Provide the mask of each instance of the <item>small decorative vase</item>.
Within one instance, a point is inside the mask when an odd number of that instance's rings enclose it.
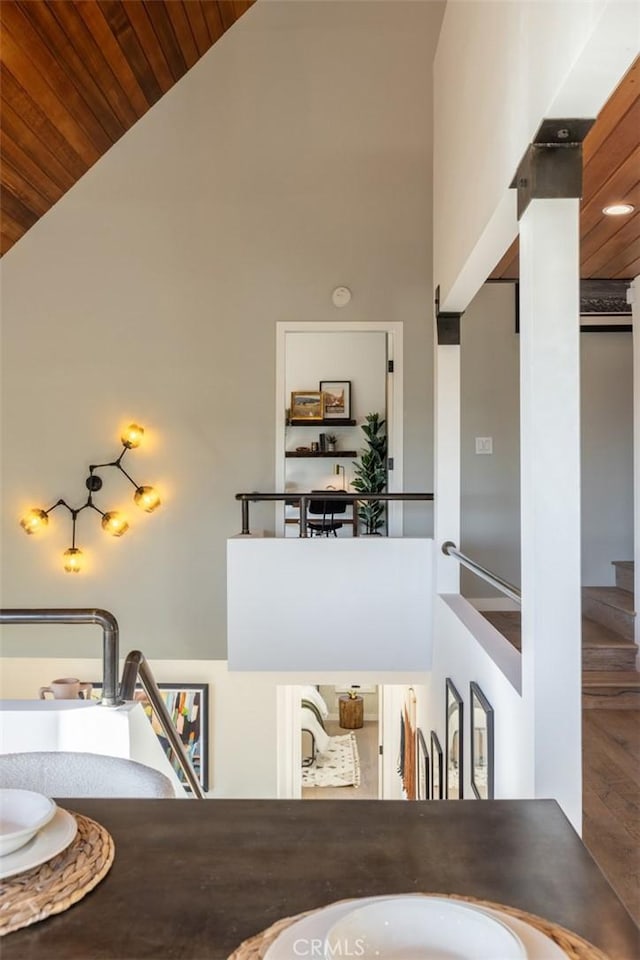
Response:
[[[331,453],[335,452],[336,448],[336,442],[332,443],[328,442],[327,445],[327,452]]]

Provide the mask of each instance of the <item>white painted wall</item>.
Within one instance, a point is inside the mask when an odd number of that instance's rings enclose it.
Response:
[[[462,551],[511,582],[520,585],[519,338],[515,331],[514,284],[484,284],[467,309],[461,321],[461,469]],[[582,510],[582,584],[605,585],[613,583],[612,559],[631,559],[633,552],[633,338],[627,333],[583,333],[580,337],[581,359]],[[462,570],[462,593],[468,597],[483,598],[504,596],[466,570]],[[475,437],[493,437],[493,456],[475,454]]]
[[[470,700],[469,685],[471,681],[477,682],[494,709],[495,747],[495,799],[513,799],[533,797],[533,764],[528,748],[528,719],[520,692],[519,656],[503,637],[463,598],[443,596],[435,599],[434,620],[436,635],[443,640],[435,645],[430,683],[426,726],[436,731],[443,749],[443,759],[446,764],[445,713],[445,683],[447,676],[452,679],[464,702],[464,798],[473,798],[470,781],[470,733],[469,724]]]
[[[491,0],[464,0],[447,4],[434,66],[434,283],[440,285],[442,310],[464,310],[517,233],[515,194],[508,188],[526,148],[543,117],[594,117],[638,53],[640,30],[640,7],[630,0],[578,0],[574,2],[534,3],[523,0],[508,3]]]
[[[269,670],[424,671],[430,668],[432,643],[431,624],[432,599],[431,595],[433,540],[418,538],[362,537],[340,540],[333,538],[282,539],[239,537],[228,542],[227,572],[229,669],[234,670]]]
[[[8,606],[103,606],[119,618],[124,647],[140,647],[151,657],[180,660],[226,657],[225,542],[241,528],[236,491],[274,488],[275,325],[278,320],[334,320],[331,289],[347,282],[355,295],[341,315],[355,321],[402,322],[406,349],[404,408],[407,489],[423,489],[431,480],[431,331],[424,305],[431,302],[431,64],[443,8],[438,3],[258,3],[3,257],[2,478],[3,603]],[[83,498],[86,466],[117,453],[119,425],[137,419],[148,428],[149,444],[131,456],[133,477],[159,482],[164,503],[157,515],[140,517],[124,539],[107,541],[96,523],[81,521],[80,540],[91,561],[86,572],[72,578],[60,569],[60,555],[67,545],[67,527],[54,513],[46,540],[25,537],[17,523],[23,509],[65,496],[75,503]],[[95,632],[73,628],[53,635],[17,626],[2,632],[5,656],[85,656],[96,650]],[[273,507],[252,510],[257,529],[273,529]],[[112,478],[115,506],[129,504],[129,486]]]
[[[201,660],[197,661],[153,660],[151,666],[158,682],[197,682],[210,684],[210,797],[239,798],[275,798],[278,794],[278,757],[285,744],[278,742],[278,692],[294,684],[318,683],[318,675],[292,672],[259,674],[230,672],[225,661]],[[4,658],[0,675],[0,699],[27,699],[37,697],[38,688],[56,677],[65,676],[96,678],[101,677],[101,662],[97,659],[26,658]],[[362,671],[359,676],[363,684],[402,683],[424,685],[427,681],[426,673],[374,673]],[[326,672],[320,677],[324,683],[344,685],[354,678],[352,673]]]

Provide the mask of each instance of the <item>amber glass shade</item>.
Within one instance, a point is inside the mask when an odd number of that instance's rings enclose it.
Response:
[[[132,423],[124,430],[121,436],[121,441],[125,447],[129,449],[136,448],[141,444],[144,433],[144,428],[134,423]]]
[[[101,521],[101,526],[106,532],[115,537],[120,537],[128,530],[129,526],[127,519],[121,514],[115,511],[111,511],[104,514]]]
[[[48,518],[47,514],[43,509],[33,508],[21,519],[20,524],[26,533],[30,535],[38,532],[45,528],[48,524]]]
[[[69,548],[63,553],[64,567],[65,571],[75,573],[80,572],[84,558],[82,552],[77,548]]]
[[[158,492],[151,486],[145,485],[137,488],[134,497],[135,504],[146,512],[152,513],[161,503]]]

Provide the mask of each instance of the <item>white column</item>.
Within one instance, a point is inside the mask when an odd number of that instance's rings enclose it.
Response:
[[[632,307],[633,337],[633,386],[634,474],[634,544],[635,576],[634,584],[636,601],[635,606],[637,610],[640,593],[640,275],[631,283],[630,296]],[[635,641],[640,650],[640,615],[636,615],[635,622]],[[640,669],[640,651],[636,658],[637,669]]]
[[[434,533],[436,548],[436,593],[459,593],[460,583],[460,569],[457,561],[441,553],[441,544],[450,539],[460,549],[460,345],[440,345],[436,343],[434,371],[435,383],[435,436]]]
[[[529,713],[534,767],[533,793],[536,798],[556,798],[579,834],[582,824],[581,715],[581,634],[579,348],[579,201],[575,199],[532,200],[520,221],[521,471],[522,639],[523,696]]]

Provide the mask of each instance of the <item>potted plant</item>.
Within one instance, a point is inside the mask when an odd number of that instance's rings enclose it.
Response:
[[[327,452],[335,452],[337,440],[337,435],[329,433],[325,436]]]
[[[386,421],[377,413],[371,413],[366,416],[366,421],[362,426],[367,445],[360,458],[354,465],[354,478],[351,485],[358,493],[379,493],[385,490],[387,483],[387,439],[385,429]],[[377,536],[384,522],[385,506],[382,502],[374,501],[361,504],[358,510],[358,516],[364,527],[365,534]]]

